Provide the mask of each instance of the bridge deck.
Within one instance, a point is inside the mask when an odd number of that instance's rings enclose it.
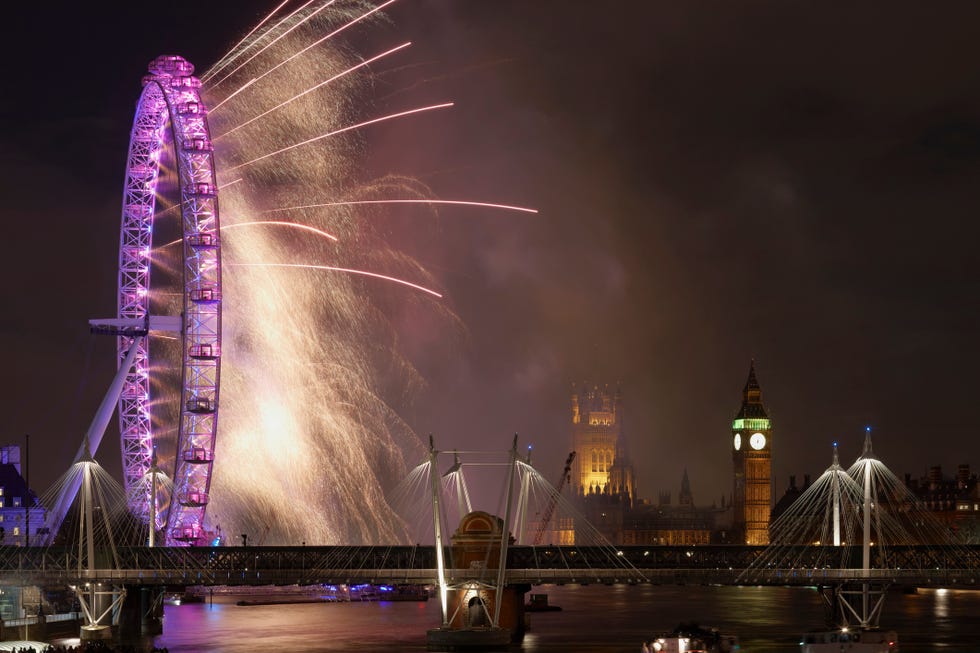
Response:
[[[118,565],[112,564],[109,552],[102,552],[98,568],[91,572],[79,568],[77,558],[68,548],[7,548],[0,553],[0,584],[70,585],[85,582],[156,585],[254,585],[386,583],[428,584],[436,581],[435,549],[431,546],[350,546],[344,547],[235,547],[165,548],[130,547],[118,549]],[[630,547],[610,548],[516,546],[509,551],[507,578],[509,583],[548,584],[579,583],[737,584],[816,585],[868,579],[913,585],[974,587],[980,584],[980,547],[961,548],[953,554],[926,547],[891,547],[886,568],[874,569],[865,577],[859,569],[802,566],[790,569],[752,569],[752,562],[760,556],[765,547],[709,546],[685,547]],[[494,576],[484,569],[448,569],[447,576],[452,583]],[[800,547],[801,559],[827,560],[827,547]]]

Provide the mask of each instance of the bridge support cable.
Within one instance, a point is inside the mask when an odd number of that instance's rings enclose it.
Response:
[[[562,475],[554,489],[555,494],[548,503],[532,543],[536,546],[540,544],[544,534],[547,530],[555,511],[563,488],[570,476],[572,464],[576,455],[576,451],[571,451],[566,460]]]
[[[460,460],[458,452],[454,451],[454,464],[442,476],[446,483],[449,491],[456,496],[458,512],[457,518],[460,520],[467,514],[472,511],[472,507],[467,485],[463,470],[463,466]]]

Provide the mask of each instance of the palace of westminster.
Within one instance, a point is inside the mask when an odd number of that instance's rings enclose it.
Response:
[[[574,452],[568,480],[577,507],[608,541],[620,545],[769,544],[769,522],[779,516],[810,484],[809,474],[800,488],[792,475],[784,495],[773,503],[772,448],[773,428],[763,403],[753,361],[742,394],[742,402],[731,423],[732,485],[731,498],[709,506],[696,506],[685,469],[675,503],[668,492],[660,491],[657,502],[636,497],[635,476],[623,432],[621,392],[588,385],[574,389],[571,398],[571,447]],[[969,465],[959,465],[955,479],[944,479],[940,466],[930,468],[928,477],[916,480],[905,474],[905,484],[917,498],[919,506],[932,513],[942,522],[972,540],[980,540],[980,483],[976,474],[970,474]],[[574,520],[568,519],[551,533],[556,543],[571,544],[576,540]]]

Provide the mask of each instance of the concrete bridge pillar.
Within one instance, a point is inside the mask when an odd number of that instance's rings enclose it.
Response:
[[[157,586],[127,585],[126,590],[126,596],[120,607],[116,638],[119,642],[139,642],[145,636],[156,635],[162,633],[163,597],[164,588]]]
[[[88,583],[73,588],[85,614],[80,631],[80,640],[85,641],[91,641],[110,640],[117,634],[120,621],[122,604],[128,597],[121,595],[125,588],[104,583]]]
[[[139,640],[141,629],[141,586],[126,586],[126,595],[119,609],[119,615],[114,639],[120,642],[134,642]]]
[[[90,612],[97,621],[90,623],[86,622],[80,629],[80,638],[83,642],[88,641],[111,640],[113,635],[112,628],[113,615],[111,611],[102,616],[112,604],[112,595],[107,593],[102,584],[96,584],[96,589],[85,589],[80,595],[80,601],[83,594]]]
[[[165,587],[161,586],[144,586],[140,588],[141,614],[141,628],[143,636],[149,636],[163,634],[163,615]]]

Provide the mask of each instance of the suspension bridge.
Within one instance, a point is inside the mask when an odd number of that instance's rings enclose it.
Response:
[[[195,586],[298,586],[376,584],[436,586],[442,606],[443,625],[429,634],[444,638],[473,630],[460,612],[466,602],[484,610],[495,637],[510,636],[520,619],[519,611],[500,615],[507,593],[520,597],[533,585],[560,584],[598,585],[677,584],[818,586],[836,602],[848,597],[840,588],[856,587],[879,598],[858,617],[861,627],[873,627],[888,586],[977,588],[980,578],[980,547],[950,542],[941,531],[927,535],[932,544],[913,543],[919,536],[904,531],[911,523],[928,532],[922,516],[898,492],[897,482],[872,453],[869,432],[863,455],[848,472],[840,468],[835,447],[833,464],[772,527],[773,543],[767,546],[704,545],[692,546],[614,546],[610,543],[540,546],[515,543],[511,534],[542,530],[527,526],[530,488],[536,484],[550,487],[549,516],[558,502],[579,521],[576,537],[589,527],[569,502],[517,455],[517,436],[507,454],[506,508],[502,519],[471,508],[461,452],[439,452],[430,438],[429,458],[409,475],[409,483],[426,489],[435,535],[435,545],[359,546],[164,546],[117,544],[112,537],[111,508],[106,502],[86,443],[76,470],[81,479],[64,487],[77,487],[76,544],[7,548],[0,556],[0,585],[73,588],[85,614],[85,628],[103,638],[108,614],[116,625],[128,610],[132,624],[149,603],[158,611],[164,588]],[[448,545],[443,536],[450,524],[443,504],[455,504],[461,520]],[[454,462],[447,473],[439,475],[438,457],[450,453]],[[447,488],[455,488],[455,502],[442,497]]]

